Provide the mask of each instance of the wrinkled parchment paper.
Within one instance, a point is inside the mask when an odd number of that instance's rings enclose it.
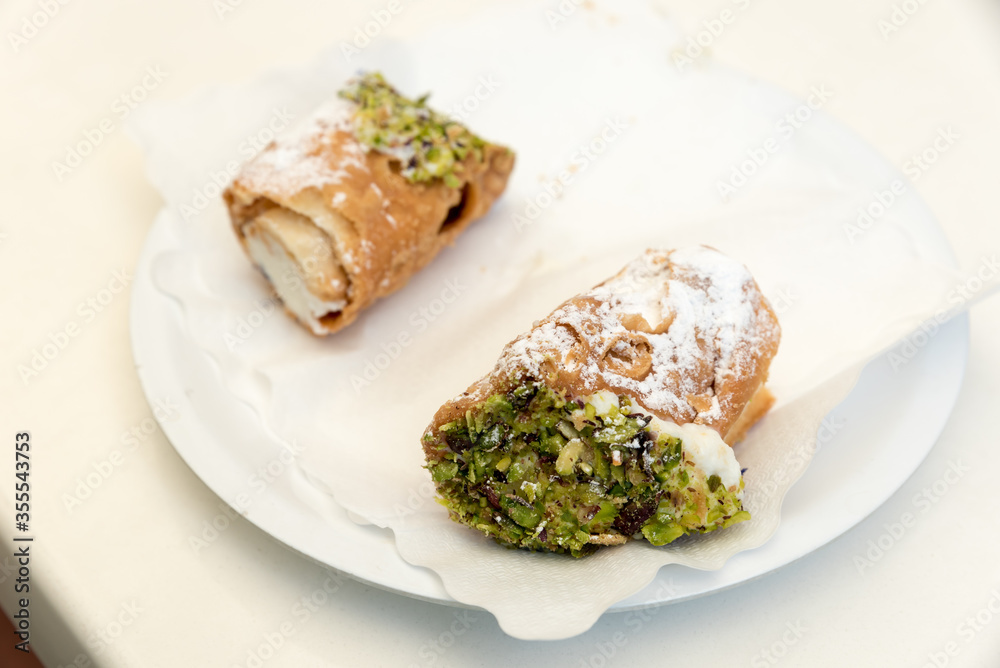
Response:
[[[665,563],[718,570],[731,555],[764,544],[779,525],[782,499],[809,463],[821,419],[850,392],[865,362],[946,303],[960,281],[938,227],[910,187],[893,194],[892,183],[903,178],[857,139],[815,109],[796,127],[781,120],[801,109],[802,102],[732,73],[699,63],[679,69],[669,56],[676,32],[641,2],[585,11],[552,29],[539,6],[516,4],[402,44],[381,38],[347,62],[339,46],[312,63],[146,108],[133,127],[148,156],[148,175],[167,201],[159,222],[171,226],[178,248],[154,259],[156,285],[182,305],[186,331],[216,363],[227,388],[256,411],[270,434],[302,451],[297,462],[310,481],[358,518],[393,531],[403,559],[435,570],[454,599],[490,610],[508,634],[523,638],[563,638],[583,632],[611,605],[644,588]],[[602,281],[647,247],[676,247],[694,243],[713,245],[748,265],[779,313],[784,337],[769,382],[780,403],[738,448],[752,521],[658,549],[637,541],[582,559],[506,550],[447,518],[423,466],[420,436],[437,407],[491,368],[503,345],[565,299]],[[480,134],[518,151],[516,172],[502,201],[404,289],[370,309],[354,326],[325,340],[315,339],[276,308],[266,283],[242,255],[218,194],[236,168],[277,132],[329,97],[358,67],[379,68],[405,93],[432,91],[431,104],[454,113]],[[860,210],[879,214],[859,221]]]

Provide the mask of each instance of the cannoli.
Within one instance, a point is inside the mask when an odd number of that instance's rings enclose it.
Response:
[[[327,335],[350,324],[374,301],[399,289],[474,220],[483,216],[504,190],[515,159],[510,149],[482,140],[459,123],[427,107],[425,96],[413,101],[401,95],[376,72],[353,81],[292,134],[275,140],[243,168],[223,195],[236,233],[248,256],[268,278],[288,312],[315,335]]]
[[[773,398],[764,386],[781,335],[777,318],[746,267],[711,248],[693,247],[674,251],[649,250],[608,281],[568,301],[506,346],[494,370],[440,408],[422,437],[426,461],[441,500],[454,520],[479,530],[505,546],[583,555],[603,545],[616,545],[640,537],[659,547],[687,534],[707,533],[750,518],[742,504],[743,476],[731,446],[770,408]]]

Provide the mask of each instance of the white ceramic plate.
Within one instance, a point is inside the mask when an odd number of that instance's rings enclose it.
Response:
[[[757,223],[770,220],[769,206],[790,198],[785,230],[817,212],[837,222],[898,174],[867,146],[824,114],[810,112],[801,102],[747,78],[709,68],[682,77],[670,70],[661,46],[670,31],[636,9],[610,23],[592,18],[550,32],[530,3],[516,10],[479,17],[453,35],[467,40],[468,59],[454,63],[452,44],[428,35],[409,43],[366,52],[375,66],[400,74],[413,90],[429,89],[431,80],[440,81],[444,109],[461,98],[463,87],[494,71],[504,88],[478,110],[473,126],[489,137],[517,138],[518,166],[506,195],[491,216],[462,236],[461,249],[485,263],[485,247],[503,269],[515,243],[509,216],[539,194],[538,176],[565,166],[576,145],[621,113],[632,129],[545,214],[545,219],[516,240],[535,257],[553,261],[571,245],[562,260],[573,266],[584,255],[612,261],[602,233],[612,220],[627,247],[677,242],[671,224],[717,215],[758,235],[736,203],[721,207],[714,183],[776,131],[775,120],[803,108],[810,118],[807,128],[795,134],[738,196],[759,203]],[[159,254],[186,248],[173,234],[212,233],[201,244],[220,280],[253,291],[252,271],[236,249],[219,206],[186,225],[166,211],[157,221],[137,270],[132,313],[133,346],[141,380],[151,402],[165,397],[182,406],[180,419],[163,424],[164,431],[190,466],[220,497],[274,537],[306,555],[377,586],[435,601],[452,602],[435,574],[402,561],[390,532],[356,524],[279,457],[283,449],[247,405],[237,399],[204,347],[220,347],[223,334],[181,309],[154,286],[152,269]],[[924,459],[951,410],[964,371],[966,323],[950,324],[909,364],[893,374],[884,363],[874,363],[848,401],[838,409],[847,425],[821,449],[804,479],[787,497],[780,530],[765,546],[735,555],[720,571],[705,572],[674,566],[665,567],[650,587],[611,607],[616,610],[689,598],[732,586],[776,569],[840,535],[886,500]],[[203,95],[150,129],[151,172],[172,208],[190,198],[190,187],[197,187],[233,129],[232,108],[258,108],[255,97],[238,98],[231,88]],[[373,346],[389,334],[386,315],[406,315],[420,289],[473,265],[456,252],[445,253],[405,289],[369,312],[348,334]],[[303,105],[344,74],[320,67],[269,75],[243,89],[278,104],[296,96]],[[948,262],[947,243],[927,209],[913,196],[894,204],[892,214],[909,235],[900,241],[939,261]],[[779,288],[782,266],[796,262],[814,275],[811,255],[782,253],[784,238],[763,237],[778,260],[752,265],[763,287]],[[812,342],[804,357],[813,358],[816,338],[792,334],[787,317],[783,365],[796,345]],[[485,21],[500,34],[524,33],[513,52],[505,40],[481,40]],[[302,334],[277,316],[262,330]],[[187,121],[195,131],[165,140],[174,122]],[[885,219],[864,240],[870,245],[890,230]],[[412,384],[388,385],[380,391],[390,397]],[[203,301],[209,315],[231,304]],[[185,324],[201,334],[196,345]],[[437,386],[427,396],[448,396]],[[704,242],[705,227],[699,226],[696,240]],[[295,354],[322,349],[294,347]],[[565,230],[596,232],[566,236]],[[229,134],[220,137],[220,117]],[[453,362],[448,371],[465,373]]]
[[[269,439],[251,411],[226,390],[210,359],[185,335],[181,309],[154,286],[151,275],[153,257],[176,246],[166,219],[159,219],[147,240],[136,273],[132,296],[131,327],[134,357],[141,382],[149,402],[167,397],[181,406],[180,417],[163,423],[161,428],[184,460],[211,489],[264,531],[306,556],[375,586],[425,600],[454,604],[433,572],[405,563],[396,551],[391,531],[357,524],[330,502],[326,514],[314,510],[322,499],[303,499],[297,495],[309,485],[295,484],[298,473],[280,460],[281,446]],[[782,525],[765,546],[733,556],[721,571],[699,571],[678,566],[666,566],[647,589],[611,607],[612,612],[684,600],[735,586],[780,568],[840,536],[885,502],[918,467],[937,439],[958,395],[968,353],[968,319],[964,316],[947,325],[914,360],[894,373],[883,359],[869,365],[851,396],[831,416],[831,423],[847,423],[832,439],[824,441],[812,464],[785,501]],[[258,482],[270,465],[273,481],[262,487]],[[668,584],[683,596],[667,596]]]

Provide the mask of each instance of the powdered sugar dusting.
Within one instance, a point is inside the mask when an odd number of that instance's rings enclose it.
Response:
[[[352,103],[336,98],[322,105],[308,117],[288,132],[281,135],[243,168],[240,178],[245,188],[252,191],[268,192],[289,197],[308,187],[322,188],[327,185],[341,183],[348,175],[348,170],[368,171],[362,147],[355,141],[340,141],[338,150],[331,151],[330,146],[340,131],[353,132],[352,116],[356,108]],[[337,163],[331,163],[330,155],[336,155]],[[342,192],[334,196],[335,204]]]
[[[648,251],[613,278],[564,304],[530,331],[507,346],[495,373],[507,376],[523,372],[540,379],[556,369],[566,378],[576,379],[575,389],[584,393],[606,388],[632,396],[648,409],[679,424],[694,422],[716,426],[734,419],[739,409],[731,404],[731,392],[719,391],[730,381],[755,376],[764,355],[765,369],[780,337],[778,324],[746,267],[711,248],[697,246],[674,251]]]
[[[688,288],[690,301],[697,318],[694,324],[695,335],[708,333],[708,338],[713,341],[716,352],[716,383],[720,382],[730,375],[738,375],[745,370],[746,356],[737,353],[748,344],[747,336],[755,331],[756,317],[762,298],[750,273],[743,265],[712,249],[700,246],[674,251],[670,256],[676,272],[692,274],[704,286],[704,293]],[[767,333],[775,333],[769,328]]]

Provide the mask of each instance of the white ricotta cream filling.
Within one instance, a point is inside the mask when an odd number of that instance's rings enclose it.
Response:
[[[251,235],[246,239],[249,253],[253,260],[266,274],[285,306],[290,310],[317,335],[325,334],[326,329],[319,320],[324,316],[341,310],[347,305],[345,300],[324,301],[309,291],[300,267],[280,244],[263,239],[261,235]]]
[[[723,485],[727,488],[738,486],[741,476],[741,468],[731,447],[725,443],[719,433],[710,427],[696,424],[679,425],[655,417],[647,410],[633,401],[622,411],[630,413],[642,413],[653,418],[647,429],[682,439],[684,451],[699,469],[703,471],[707,477],[718,475]],[[610,391],[602,390],[589,396],[585,401],[594,407],[598,415],[609,414],[611,406],[619,408],[618,397]]]
[[[601,390],[587,397],[586,403],[591,404],[595,408],[597,415],[603,416],[609,414],[612,407],[619,408],[619,401],[617,395],[607,390]]]
[[[724,442],[718,433],[710,427],[691,423],[682,425],[660,420],[654,416],[650,428],[660,433],[664,433],[682,440],[684,451],[707,476],[718,475],[723,485],[727,488],[738,485],[741,477],[741,468],[731,447]]]

